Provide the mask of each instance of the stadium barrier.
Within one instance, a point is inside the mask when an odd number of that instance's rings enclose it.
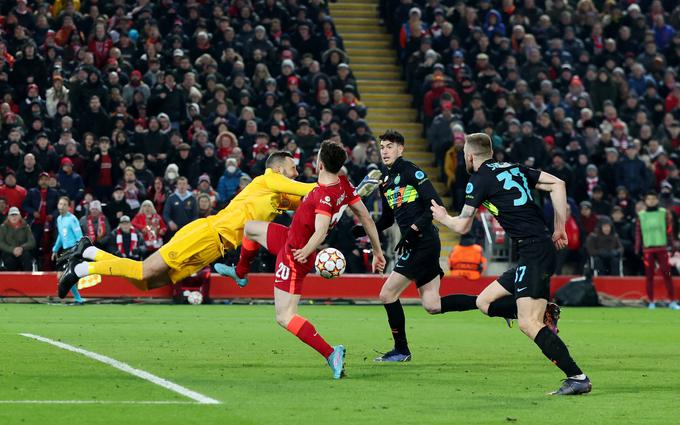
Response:
[[[310,275],[305,280],[304,298],[311,299],[356,300],[377,300],[380,289],[385,279],[375,275],[347,275],[337,279],[327,280],[317,275]],[[41,297],[56,296],[56,274],[52,272],[1,272],[0,277],[0,297]],[[230,278],[212,275],[210,297],[217,299],[273,299],[273,274],[251,274],[249,286],[240,289]],[[122,278],[104,277],[102,283],[96,286],[82,290],[82,296],[92,298],[172,298],[172,288],[167,286],[146,292],[139,290]],[[603,277],[594,277],[594,283],[598,292],[618,299],[635,300],[643,298],[645,293],[645,280],[642,276],[622,277]],[[475,282],[462,278],[448,276],[442,279],[441,294],[456,293],[477,294],[493,280],[495,276],[484,276]],[[554,276],[551,281],[551,294],[574,278],[573,276]],[[668,296],[660,276],[655,279],[655,295],[660,301]],[[404,293],[403,298],[418,298],[418,294],[413,284]],[[680,278],[673,278],[676,291],[680,294]]]

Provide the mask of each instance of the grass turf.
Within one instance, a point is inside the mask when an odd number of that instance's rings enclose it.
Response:
[[[188,401],[182,396],[82,356],[17,335],[26,331],[112,357],[223,402],[219,405],[88,404],[84,405],[0,404],[0,424],[276,424],[471,424],[676,423],[679,385],[677,330],[680,325],[680,314],[663,309],[652,311],[631,308],[611,309],[564,309],[560,333],[577,361],[592,378],[595,391],[583,397],[559,398],[544,395],[559,386],[562,375],[518,329],[507,329],[501,319],[489,319],[474,311],[430,317],[419,307],[406,307],[408,334],[415,359],[407,364],[376,364],[371,361],[377,351],[392,347],[384,311],[380,306],[303,306],[301,311],[331,344],[344,343],[348,349],[347,379],[334,382],[322,358],[274,323],[272,306],[96,306],[74,307],[2,304],[0,314],[0,400]]]

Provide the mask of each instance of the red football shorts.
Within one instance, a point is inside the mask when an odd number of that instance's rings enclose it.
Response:
[[[314,253],[308,258],[306,263],[300,263],[294,260],[292,252],[286,245],[289,228],[280,224],[270,223],[268,227],[267,236],[267,248],[270,253],[277,256],[275,270],[275,287],[291,294],[300,295],[302,292],[304,277],[314,268],[314,261],[316,253]]]

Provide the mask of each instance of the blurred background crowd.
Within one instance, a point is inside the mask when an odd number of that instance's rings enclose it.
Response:
[[[680,208],[680,176],[677,166],[680,156],[680,3],[664,0],[481,0],[473,2],[460,0],[381,1],[381,16],[398,49],[398,60],[419,113],[433,159],[452,194],[451,210],[461,210],[467,179],[462,153],[465,133],[486,132],[492,139],[497,160],[517,162],[552,173],[567,182],[570,212],[568,223],[569,248],[561,254],[558,272],[575,272],[585,267],[600,267],[604,273],[642,274],[642,231],[636,216],[642,210],[655,208],[654,191],[660,206],[668,212],[666,251],[676,251]],[[548,198],[541,200],[548,223],[552,224],[552,207]],[[647,193],[650,206],[644,206]]]
[[[109,251],[136,259],[150,255],[186,223],[222,209],[253,178],[263,173],[266,156],[277,150],[290,151],[299,167],[300,181],[315,181],[315,152],[323,139],[340,141],[348,151],[347,173],[356,185],[370,169],[380,167],[380,158],[349,58],[324,0],[10,0],[0,3],[0,215],[0,249],[6,270],[52,270],[59,197],[68,196],[67,209],[77,216],[83,233]],[[515,161],[550,172],[566,181],[569,195],[568,250],[562,254],[558,272],[577,272],[584,266],[601,268],[603,273],[642,274],[642,231],[636,214],[653,204],[652,190],[669,217],[668,250],[675,250],[680,208],[680,80],[680,5],[670,0],[478,0],[381,1],[379,12],[384,26],[392,35],[402,69],[440,175],[431,177],[446,182],[452,198],[451,210],[461,210],[467,178],[462,157],[464,133],[485,132],[491,136],[498,161]],[[327,241],[346,253],[349,272],[365,272],[367,260],[363,245],[345,237],[355,220],[347,214]],[[373,213],[381,214],[375,195],[365,201]],[[548,198],[541,200],[547,218],[553,214]]]

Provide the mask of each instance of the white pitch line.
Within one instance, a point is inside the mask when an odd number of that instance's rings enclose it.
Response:
[[[101,400],[0,400],[0,404],[131,404],[154,405],[191,405],[200,404],[200,403],[185,401],[123,401]]]
[[[191,399],[201,404],[221,404],[221,402],[212,398],[191,390],[145,371],[135,368],[127,364],[106,356],[57,341],[37,335],[26,333],[21,333],[20,335],[53,345],[60,348],[73,352],[81,354],[89,358],[93,359],[140,378]]]

